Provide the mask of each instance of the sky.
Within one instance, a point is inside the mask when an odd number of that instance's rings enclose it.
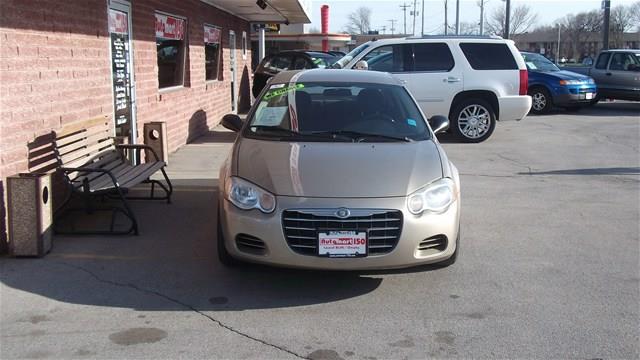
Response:
[[[332,33],[344,31],[348,15],[362,5],[372,9],[372,28],[382,32],[382,26],[386,26],[386,33],[390,34],[391,19],[397,20],[395,34],[403,31],[403,12],[400,6],[404,3],[411,5],[411,9],[407,9],[407,32],[412,34],[413,18],[408,14],[413,7],[413,0],[399,0],[395,1],[381,0],[354,1],[350,0],[342,0],[324,1],[312,0],[312,22],[311,27],[320,29],[320,7],[324,4],[329,5],[330,17],[329,28]],[[602,0],[511,0],[511,8],[523,4],[527,4],[533,12],[538,14],[538,25],[554,24],[556,20],[570,13],[576,13],[600,8]],[[442,32],[444,28],[444,0],[424,0],[425,14],[425,33],[433,34]],[[460,22],[479,22],[480,12],[477,0],[460,0]],[[485,18],[494,8],[504,6],[504,0],[485,0]],[[455,24],[456,0],[448,0],[448,20],[450,24]],[[621,4],[628,5],[636,0],[611,0],[611,7]],[[419,34],[421,29],[421,16],[417,16],[416,21],[416,33]],[[421,0],[417,0],[417,10],[421,11]]]

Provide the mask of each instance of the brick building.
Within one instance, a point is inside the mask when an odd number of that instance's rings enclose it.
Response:
[[[5,236],[4,182],[7,176],[29,170],[27,145],[36,138],[70,124],[99,116],[108,116],[114,124],[114,134],[132,142],[142,143],[142,124],[153,121],[166,121],[169,151],[173,151],[217,124],[223,114],[245,109],[250,105],[251,57],[249,34],[251,22],[309,22],[309,0],[272,0],[258,4],[253,0],[31,0],[1,0],[0,5],[0,244]]]

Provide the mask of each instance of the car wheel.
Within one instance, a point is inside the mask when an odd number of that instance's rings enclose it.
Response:
[[[456,136],[465,142],[474,143],[478,143],[484,141],[491,136],[494,130],[496,122],[495,112],[489,103],[482,99],[473,99],[464,100],[456,104],[450,119],[452,131]]]
[[[532,98],[532,103],[531,112],[535,114],[545,114],[549,112],[553,106],[551,97],[549,93],[546,89],[540,87],[536,87],[529,90],[529,94]]]
[[[460,246],[460,231],[459,229],[458,234],[458,235],[456,239],[456,248],[452,256],[445,260],[437,264],[440,266],[445,267],[447,267],[453,265],[457,260],[457,258],[460,252],[459,248]]]
[[[225,242],[221,224],[220,217],[220,206],[218,207],[217,224],[217,248],[218,258],[220,262],[224,265],[228,267],[232,267],[238,265],[239,261],[231,256],[227,250],[225,246]]]

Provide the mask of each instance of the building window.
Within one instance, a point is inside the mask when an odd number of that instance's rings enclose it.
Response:
[[[242,34],[242,57],[245,61],[247,58],[247,35],[246,31],[243,31]]]
[[[204,35],[205,57],[205,62],[206,80],[219,80],[220,47],[221,29],[217,27],[208,25],[204,25]]]
[[[178,86],[182,86],[184,82],[185,52],[185,39],[186,19],[160,13],[155,14],[156,21],[155,25],[157,52],[158,72],[159,88],[164,88]]]

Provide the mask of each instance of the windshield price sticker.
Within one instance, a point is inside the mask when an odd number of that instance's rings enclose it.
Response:
[[[283,95],[289,92],[304,88],[304,84],[297,84],[278,89],[272,90],[265,94],[263,98],[264,100],[268,100],[275,97]]]
[[[327,231],[327,232],[318,232],[318,253],[320,256],[337,257],[363,257],[367,255],[367,241],[366,232],[348,231]]]

